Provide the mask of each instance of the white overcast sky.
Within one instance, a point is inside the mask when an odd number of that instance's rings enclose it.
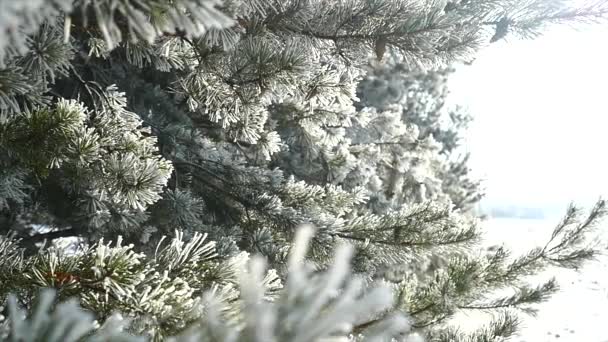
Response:
[[[495,44],[483,50],[472,66],[460,67],[450,84],[453,101],[467,105],[475,120],[467,135],[467,148],[472,154],[471,165],[475,173],[486,180],[487,201],[491,203],[553,206],[567,203],[572,200],[588,202],[608,194],[608,26],[575,30],[563,27],[551,29],[543,36],[533,41],[512,40]]]

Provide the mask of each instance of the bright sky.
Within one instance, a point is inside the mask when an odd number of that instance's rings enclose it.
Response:
[[[468,106],[475,119],[467,138],[467,146],[472,155],[471,165],[475,173],[486,179],[487,202],[523,205],[562,205],[572,200],[592,201],[602,195],[608,199],[608,26],[578,30],[562,27],[552,29],[543,36],[533,41],[512,40],[494,44],[482,51],[472,66],[461,67],[451,81],[452,99]]]

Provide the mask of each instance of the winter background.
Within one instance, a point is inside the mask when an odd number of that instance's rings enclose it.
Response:
[[[515,250],[522,251],[541,244],[548,231],[554,227],[570,201],[587,206],[600,197],[608,198],[608,158],[606,154],[608,118],[606,102],[608,95],[608,46],[603,44],[608,36],[608,28],[595,28],[578,31],[563,27],[553,29],[534,41],[503,41],[483,50],[473,64],[460,66],[450,82],[451,96],[455,103],[466,104],[475,119],[467,135],[466,149],[471,153],[471,166],[476,174],[485,180],[486,196],[479,209],[491,217],[483,224],[488,233],[488,245],[504,242]],[[541,308],[536,317],[524,321],[525,327],[513,341],[538,342],[549,341],[608,342],[608,331],[602,327],[608,320],[608,257],[602,257],[579,272],[561,271],[556,275],[563,289]],[[603,228],[604,240],[608,242],[608,223]],[[466,322],[474,321],[471,316],[458,318]]]

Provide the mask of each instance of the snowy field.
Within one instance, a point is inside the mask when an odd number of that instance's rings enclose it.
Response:
[[[542,304],[536,317],[528,317],[524,319],[524,326],[520,335],[510,340],[516,342],[547,342],[551,341],[570,342],[608,342],[608,328],[603,324],[608,324],[608,256],[601,256],[597,261],[589,263],[580,272],[551,269],[546,276],[555,276],[559,282],[561,291],[553,296],[548,302]],[[504,243],[511,248],[514,252],[526,250],[544,243],[559,220],[490,219],[484,225],[487,231],[487,238],[486,243],[490,245]],[[608,240],[608,227],[602,227],[605,236],[604,241]]]

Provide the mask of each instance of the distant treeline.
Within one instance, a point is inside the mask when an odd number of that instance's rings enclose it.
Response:
[[[523,207],[511,206],[506,206],[502,207],[498,207],[484,208],[480,209],[480,213],[484,216],[487,216],[491,218],[510,218],[533,219],[545,219],[547,215],[544,209],[538,208]]]

